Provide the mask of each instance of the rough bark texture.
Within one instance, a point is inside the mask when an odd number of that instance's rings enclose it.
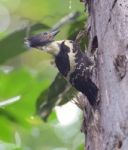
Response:
[[[90,38],[89,49],[93,47],[92,42],[94,45],[94,41],[97,37],[98,45],[98,64],[97,68],[98,72],[98,79],[99,93],[100,103],[94,111],[86,111],[85,119],[84,124],[86,131],[86,150],[128,150],[128,81],[127,64],[128,40],[128,0],[88,0],[89,16],[88,23],[89,34]],[[87,114],[92,117],[87,117]]]

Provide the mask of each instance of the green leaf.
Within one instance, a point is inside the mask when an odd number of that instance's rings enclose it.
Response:
[[[66,0],[62,1],[58,0],[40,0],[32,1],[34,0],[25,1],[27,0],[22,0],[22,2],[20,6],[18,11],[20,14],[22,16],[31,20],[36,21],[40,21],[44,24],[46,24],[50,26],[53,26],[58,20],[64,16],[69,13],[77,10],[81,10],[82,12],[82,7],[85,7],[77,0]]]
[[[32,124],[31,124],[34,120],[35,116],[34,111],[35,113],[35,106],[36,100],[39,95],[41,91],[46,90],[50,84],[52,80],[49,77],[47,72],[46,76],[42,74],[43,78],[40,78],[40,75],[36,74],[32,74],[32,72],[24,68],[16,70],[14,70],[7,74],[2,72],[0,72],[0,100],[3,102],[5,100],[13,97],[19,95],[21,96],[20,100],[16,101],[16,102],[9,105],[5,106],[0,109],[0,138],[6,140],[6,141],[10,141],[16,126],[18,125],[19,126],[27,128],[29,127],[30,128]],[[49,74],[51,74],[51,72],[49,69]]]

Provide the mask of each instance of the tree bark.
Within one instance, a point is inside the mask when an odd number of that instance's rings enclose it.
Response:
[[[97,68],[98,76],[98,81],[97,85],[99,88],[99,98],[100,102],[96,109],[90,111],[88,107],[84,108],[86,109],[84,117],[84,126],[86,130],[85,132],[86,138],[86,150],[128,150],[128,75],[127,71],[128,69],[127,64],[128,54],[127,56],[128,48],[128,0],[87,0],[89,14],[88,23],[88,30],[90,39],[89,40],[89,51],[96,45],[98,50],[98,60],[97,58],[98,63]],[[92,117],[87,117],[87,115],[90,116]]]

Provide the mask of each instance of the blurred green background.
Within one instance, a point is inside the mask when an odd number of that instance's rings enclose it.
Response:
[[[57,73],[58,73],[51,56],[45,53],[38,51],[35,49],[27,50],[24,45],[24,38],[29,35],[49,30],[64,17],[67,16],[71,13],[79,12],[79,16],[63,25],[60,30],[60,32],[55,39],[74,39],[79,30],[84,27],[85,20],[84,5],[77,0],[6,0],[0,0],[0,150],[84,150],[84,135],[80,131],[82,121],[82,117],[79,109],[71,102],[65,103],[68,101],[74,96],[74,92],[70,87],[67,93],[62,93],[68,85]],[[61,102],[57,102],[60,94],[62,95]],[[62,106],[55,107],[56,103]],[[56,86],[58,90],[54,91]],[[47,122],[43,121],[47,119]]]

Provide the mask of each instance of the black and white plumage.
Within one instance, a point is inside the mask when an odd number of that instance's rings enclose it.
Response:
[[[73,42],[75,41],[67,40],[55,41],[53,40],[55,35],[59,32],[56,31],[52,31],[54,32],[48,32],[42,33],[38,35],[31,37],[25,40],[25,43],[30,47],[40,49],[47,52],[51,54],[55,57],[55,62],[57,67],[59,71],[64,77],[66,80],[70,82],[72,86],[73,86],[79,91],[83,93],[88,99],[91,105],[94,105],[96,102],[98,92],[98,88],[97,87],[92,81],[90,77],[91,77],[92,73],[92,69],[94,66],[94,64],[89,57],[85,56],[87,55],[81,51],[80,48],[77,43]]]

